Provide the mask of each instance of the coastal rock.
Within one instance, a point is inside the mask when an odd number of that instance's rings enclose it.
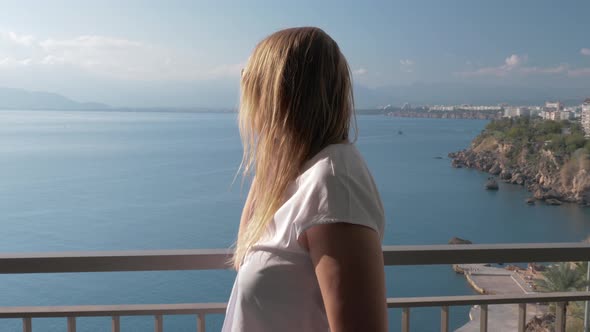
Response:
[[[521,173],[515,173],[510,180],[510,183],[514,184],[523,185],[525,181],[524,175]]]
[[[499,178],[502,180],[508,181],[509,180],[512,178],[512,173],[508,170],[501,170],[503,171],[499,174]]]
[[[535,199],[534,197],[530,197],[526,199],[525,202],[530,205],[534,205],[535,203]]]
[[[546,332],[553,331],[554,327],[555,315],[552,313],[547,313],[541,316],[536,316],[530,321],[526,325],[525,332]]]
[[[545,200],[554,199],[559,199],[561,196],[554,190],[549,190],[544,194],[544,198]]]
[[[464,165],[464,163],[458,159],[453,159],[451,165],[453,166],[451,167],[458,168],[462,168]]]
[[[552,198],[548,198],[550,199],[546,199],[545,201],[548,205],[559,206],[557,205],[562,205],[562,202],[560,200]]]
[[[525,186],[536,200],[549,200],[553,199],[560,202],[551,201],[547,204],[558,204],[564,202],[573,202],[583,205],[590,205],[590,157],[584,155],[585,151],[567,156],[555,153],[546,149],[544,143],[530,143],[535,145],[524,148],[517,142],[512,142],[506,138],[498,139],[493,132],[487,133],[485,131],[473,140],[470,148],[449,154],[452,166],[456,168],[464,167],[477,169],[495,176],[500,180],[509,183]]]
[[[448,242],[448,244],[452,245],[461,244],[472,244],[472,242],[468,240],[457,237],[452,237]]]
[[[499,188],[498,184],[494,178],[492,176],[490,179],[489,177],[485,185],[485,189],[488,190],[498,190]]]
[[[502,171],[502,170],[499,164],[497,163],[495,163],[489,170],[488,172],[493,175],[499,175]]]

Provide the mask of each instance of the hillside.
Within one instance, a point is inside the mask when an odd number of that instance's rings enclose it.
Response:
[[[585,138],[580,124],[576,122],[522,118],[495,120],[489,123],[483,131],[473,141],[469,149],[450,154],[453,167],[470,167],[498,176],[501,180],[524,186],[533,193],[535,199],[544,200],[551,204],[559,204],[564,201],[590,205],[590,141]]]
[[[9,109],[14,110],[29,109],[27,110],[46,109],[75,110],[104,109],[109,108],[109,106],[101,103],[84,103],[78,102],[58,94],[45,92],[29,91],[21,89],[7,88],[0,88],[0,109],[8,110]]]

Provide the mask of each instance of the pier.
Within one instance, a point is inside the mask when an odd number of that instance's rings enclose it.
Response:
[[[520,294],[533,294],[535,293],[532,275],[524,270],[513,270],[481,264],[461,264],[454,267],[456,271],[463,273],[471,287],[481,294],[489,295]],[[498,304],[488,306],[488,327],[490,331],[519,331],[519,306],[516,304]],[[480,331],[480,309],[477,305],[472,307],[469,314],[470,320],[467,324],[456,330],[458,332],[475,332]],[[545,314],[548,310],[548,305],[532,303],[527,305],[526,312],[526,323],[535,317]]]

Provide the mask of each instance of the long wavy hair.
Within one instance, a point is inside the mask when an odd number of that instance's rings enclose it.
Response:
[[[285,191],[289,184],[297,178],[304,163],[328,145],[350,140],[349,133],[353,128],[355,140],[357,133],[350,69],[336,42],[321,29],[313,27],[302,27],[282,30],[271,34],[256,46],[242,73],[239,115],[239,127],[244,149],[241,167],[244,177],[255,176],[255,183],[251,190],[251,212],[245,224],[241,225],[233,258],[233,266],[238,269],[249,250],[267,231],[275,213],[283,203]],[[353,120],[354,128],[350,125]]]

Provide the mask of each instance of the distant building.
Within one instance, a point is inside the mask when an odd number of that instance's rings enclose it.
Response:
[[[504,117],[510,118],[517,117],[526,117],[530,116],[530,111],[527,107],[523,107],[508,106],[504,108]]]
[[[517,112],[518,108],[516,107],[506,107],[504,110],[504,117],[508,118],[512,118],[517,116]]]
[[[472,111],[501,111],[503,107],[499,106],[479,105],[470,105],[464,104],[457,107],[458,109]]]
[[[527,117],[531,116],[531,112],[528,108],[524,107],[519,107],[517,110],[517,116],[522,117]]]
[[[560,119],[560,112],[558,111],[544,111],[544,114],[543,118],[547,120],[551,120],[556,121]]]
[[[546,102],[545,105],[545,111],[552,112],[559,111],[563,110],[563,105],[561,102],[557,101],[558,102]]]
[[[568,111],[561,111],[559,112],[555,112],[558,114],[559,118],[559,120],[569,120],[574,118],[573,113]]]
[[[585,132],[585,137],[590,137],[590,98],[587,98],[584,102],[582,106],[581,123]]]
[[[448,105],[435,105],[427,107],[431,111],[454,111],[458,110],[465,111],[501,111],[504,109],[500,106],[478,105],[461,104],[463,105],[446,106]]]
[[[402,107],[401,109],[404,110],[411,110],[412,108],[411,104],[409,103],[405,103]]]
[[[530,107],[529,108],[529,114],[531,117],[534,116],[542,116],[543,108],[544,107],[538,106],[532,106]]]
[[[453,111],[455,110],[455,106],[437,105],[433,105],[435,106],[430,106],[429,109],[431,111]]]

